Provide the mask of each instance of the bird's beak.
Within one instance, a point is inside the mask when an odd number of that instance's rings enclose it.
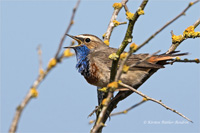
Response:
[[[78,42],[78,45],[65,47],[63,48],[73,48],[73,49],[81,45],[79,44],[82,44],[83,40],[84,39],[76,36],[74,36],[67,34],[65,34]]]
[[[67,34],[65,34],[78,42],[78,45],[82,44],[84,40],[83,39],[83,38],[75,36],[74,36]]]
[[[68,46],[63,48],[73,48],[73,49],[77,47],[78,46],[80,45],[77,45],[73,46]]]

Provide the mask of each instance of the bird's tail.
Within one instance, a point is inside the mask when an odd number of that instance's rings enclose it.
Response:
[[[178,52],[177,51],[174,52],[169,54],[165,54],[157,55],[153,56],[148,59],[149,62],[154,63],[160,61],[166,61],[172,59],[176,57],[187,55],[188,55],[188,53],[184,53],[174,54]]]

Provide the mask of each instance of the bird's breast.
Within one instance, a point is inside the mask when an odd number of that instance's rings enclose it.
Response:
[[[89,76],[84,76],[88,83],[92,84],[93,85],[97,85],[99,79],[99,75],[97,74],[99,74],[99,70],[98,66],[94,63],[90,63],[89,66],[89,74],[90,72]]]

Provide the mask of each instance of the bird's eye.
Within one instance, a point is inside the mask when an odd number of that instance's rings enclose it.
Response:
[[[90,38],[86,38],[85,41],[85,42],[89,43],[87,42],[90,42]]]

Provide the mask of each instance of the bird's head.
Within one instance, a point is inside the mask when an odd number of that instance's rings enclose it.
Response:
[[[76,66],[79,70],[79,72],[83,74],[83,71],[87,70],[88,60],[88,56],[92,50],[92,52],[95,52],[96,50],[100,50],[108,47],[102,40],[97,37],[93,35],[87,34],[83,34],[75,36],[74,36],[67,34],[65,34],[78,42],[78,45],[65,47],[66,48],[71,48],[75,50],[77,61],[78,62]]]
[[[76,48],[81,47],[85,47],[85,46],[90,50],[94,50],[103,48],[108,47],[103,41],[96,36],[95,35],[87,34],[83,34],[75,36],[74,36],[67,34],[65,34],[78,42],[78,45],[66,47],[67,48],[72,48],[76,50]]]

